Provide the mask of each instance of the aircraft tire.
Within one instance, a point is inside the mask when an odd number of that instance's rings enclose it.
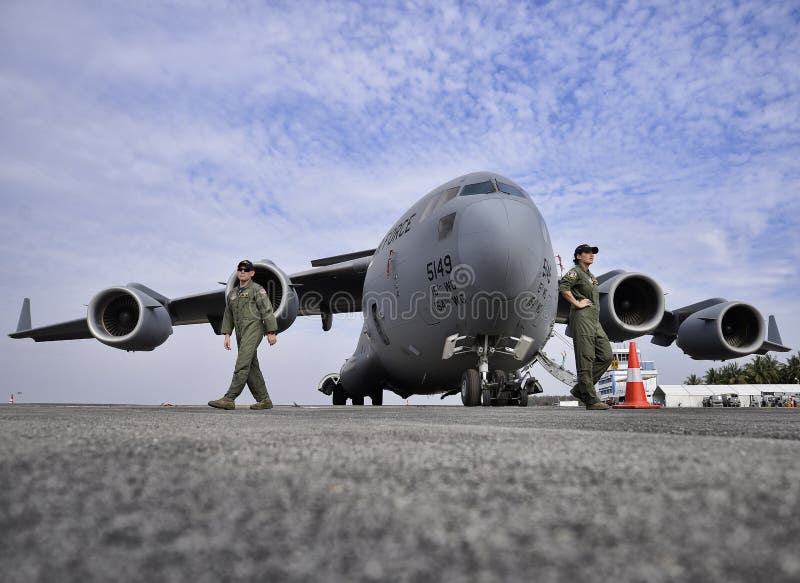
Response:
[[[487,407],[491,405],[491,397],[492,399],[491,391],[488,389],[483,389],[481,392],[481,405],[485,407]]]
[[[347,395],[344,390],[344,389],[337,385],[334,387],[332,395],[332,402],[335,406],[347,404]]]
[[[519,392],[518,406],[523,407],[527,407],[528,405],[528,394],[526,389],[525,388],[521,388]]]
[[[363,406],[364,404],[364,397],[362,396],[357,396],[359,397],[354,396],[353,398],[352,396],[352,404],[356,406]]]
[[[371,396],[371,402],[373,406],[383,406],[383,389],[376,389]]]
[[[481,377],[476,369],[468,369],[462,374],[461,389],[461,395],[463,406],[473,407],[478,405],[481,400]]]

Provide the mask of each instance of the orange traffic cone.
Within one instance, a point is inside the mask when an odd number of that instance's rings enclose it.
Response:
[[[660,405],[652,405],[647,401],[638,358],[635,342],[630,342],[625,399],[624,403],[612,406],[615,409],[637,409],[660,408]]]

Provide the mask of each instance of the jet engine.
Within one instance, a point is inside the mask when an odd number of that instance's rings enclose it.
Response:
[[[764,340],[765,332],[764,320],[758,310],[751,305],[743,302],[723,302],[690,314],[679,326],[677,336],[677,345],[692,358],[702,360],[724,360],[748,355],[760,349]]]
[[[142,290],[129,284],[129,286],[112,287],[101,291],[92,298],[88,306],[87,323],[91,334],[102,343],[115,348],[131,351],[150,351],[164,343],[172,333],[172,320],[164,304]]]
[[[600,313],[600,323],[611,341],[624,341],[649,333],[657,327],[661,320],[665,309],[664,296],[661,288],[655,280],[641,273],[628,273],[618,270],[610,272],[599,277]]]
[[[271,260],[263,259],[254,263],[255,276],[253,280],[265,289],[273,307],[278,326],[278,332],[282,332],[290,327],[299,313],[299,300],[296,292],[292,286],[290,278]],[[232,291],[238,284],[237,272],[233,272],[228,280],[226,288],[226,301]]]

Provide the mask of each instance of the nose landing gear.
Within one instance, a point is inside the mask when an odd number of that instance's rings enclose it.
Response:
[[[542,387],[536,379],[530,378],[513,378],[509,380],[505,371],[496,370],[492,373],[491,380],[483,380],[481,376],[476,369],[467,369],[462,376],[461,390],[462,402],[465,406],[471,407],[479,405],[485,406],[498,406],[517,405],[521,407],[528,407],[529,395],[542,392]]]
[[[461,383],[461,394],[462,402],[465,406],[472,407],[479,405],[486,406],[505,406],[513,403],[525,408],[528,404],[528,394],[543,392],[540,383],[532,377],[525,377],[516,372],[510,380],[505,370],[494,370],[489,376],[489,354],[498,351],[514,355],[521,361],[532,341],[529,337],[513,338],[508,339],[514,341],[513,347],[489,347],[489,336],[474,338],[471,345],[460,344],[470,338],[455,335],[447,339],[443,352],[443,359],[467,352],[475,352],[478,356],[478,369],[470,368],[463,372]]]

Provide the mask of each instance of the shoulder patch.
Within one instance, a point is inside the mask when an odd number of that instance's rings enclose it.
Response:
[[[571,280],[577,278],[577,274],[578,275],[574,269],[571,269],[566,273],[564,277]]]
[[[259,293],[262,295],[267,295],[266,289],[265,291],[263,288],[259,290]]]

